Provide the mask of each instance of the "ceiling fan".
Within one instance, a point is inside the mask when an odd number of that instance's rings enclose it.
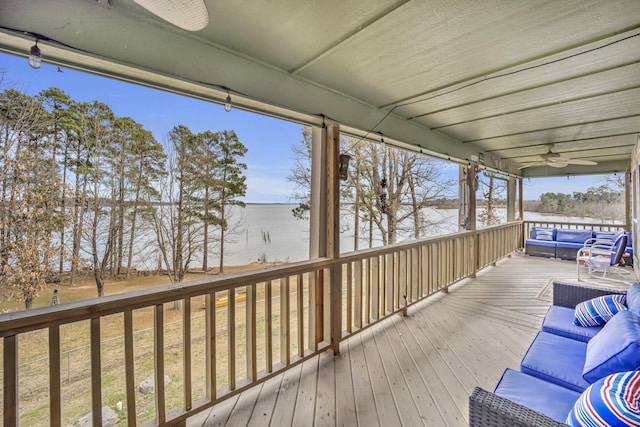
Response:
[[[541,154],[542,161],[525,164],[519,167],[518,170],[523,169],[528,167],[537,166],[546,166],[558,168],[562,168],[571,165],[577,165],[592,166],[597,165],[597,162],[592,161],[588,160],[576,159],[572,159],[560,156],[561,154],[553,152],[553,144],[550,144],[546,153]]]

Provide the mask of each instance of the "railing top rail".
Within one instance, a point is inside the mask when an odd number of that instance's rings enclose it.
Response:
[[[193,297],[295,275],[329,267],[334,261],[328,258],[322,258],[277,266],[272,266],[245,272],[232,273],[219,277],[195,280],[152,288],[57,305],[1,314],[0,319],[0,337],[8,336],[48,327],[56,324],[60,325],[113,314],[171,302],[185,298]]]
[[[605,223],[583,222],[565,221],[559,220],[555,221],[539,220],[523,220],[526,225],[536,224],[549,225],[554,225],[558,224],[570,226],[595,227],[616,227],[625,229],[629,231],[629,227],[627,224],[617,223]]]
[[[488,232],[504,228],[512,227],[522,223],[522,221],[511,222],[500,224],[473,231],[464,231],[416,240],[408,240],[385,246],[358,250],[341,254],[340,262],[348,262],[354,259],[361,258],[365,258],[374,255],[382,255],[395,252],[401,249],[409,249],[422,246],[426,244],[442,242],[454,239],[458,239]]]

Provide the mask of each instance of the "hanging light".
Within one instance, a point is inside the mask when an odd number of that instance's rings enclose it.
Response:
[[[388,195],[387,186],[387,179],[383,177],[380,184],[381,188],[379,196],[380,204],[380,210],[383,214],[387,212],[387,199]]]
[[[37,44],[38,41],[36,39],[36,44],[30,48],[30,54],[28,60],[29,65],[33,68],[38,70],[41,66],[41,52]]]
[[[345,181],[348,179],[348,170],[349,162],[351,158],[351,156],[347,154],[340,154],[339,159],[339,176],[340,180]]]
[[[225,101],[224,108],[226,112],[230,112],[232,108],[232,101],[229,92],[227,92],[227,96]]]

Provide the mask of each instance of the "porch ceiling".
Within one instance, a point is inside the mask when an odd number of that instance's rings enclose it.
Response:
[[[204,0],[210,20],[202,30],[191,32],[175,27],[129,0],[0,0],[0,50],[26,56],[36,34],[42,36],[39,44],[45,62],[90,71],[223,103],[229,87],[235,106],[314,124],[335,120],[352,133],[377,138],[381,132],[387,141],[408,145],[460,161],[473,160],[482,153],[488,166],[525,176],[596,173],[626,170],[640,131],[640,4],[638,0],[493,1],[457,0],[363,0],[347,2],[338,0]],[[538,167],[519,168],[526,164],[540,162],[549,150],[566,158],[596,161],[598,166]]]

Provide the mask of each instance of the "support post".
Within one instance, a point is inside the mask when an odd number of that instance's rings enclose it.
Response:
[[[516,193],[516,178],[510,176],[508,181],[507,194],[507,221],[510,222],[515,221],[516,215],[516,200],[517,202]]]
[[[631,231],[632,218],[631,209],[631,193],[632,189],[631,184],[631,171],[626,171],[625,174],[625,226],[627,229],[627,231]]]
[[[310,221],[310,259],[326,257],[337,259],[340,255],[339,236],[339,154],[340,130],[338,125],[331,125],[323,128],[313,127],[312,135],[311,198]],[[317,343],[329,337],[335,354],[338,354],[341,335],[341,292],[342,288],[341,267],[338,263],[331,267],[328,273],[322,270],[318,272],[316,283],[315,316],[315,342],[310,344],[310,348],[317,348]],[[329,306],[325,308],[325,300]]]

